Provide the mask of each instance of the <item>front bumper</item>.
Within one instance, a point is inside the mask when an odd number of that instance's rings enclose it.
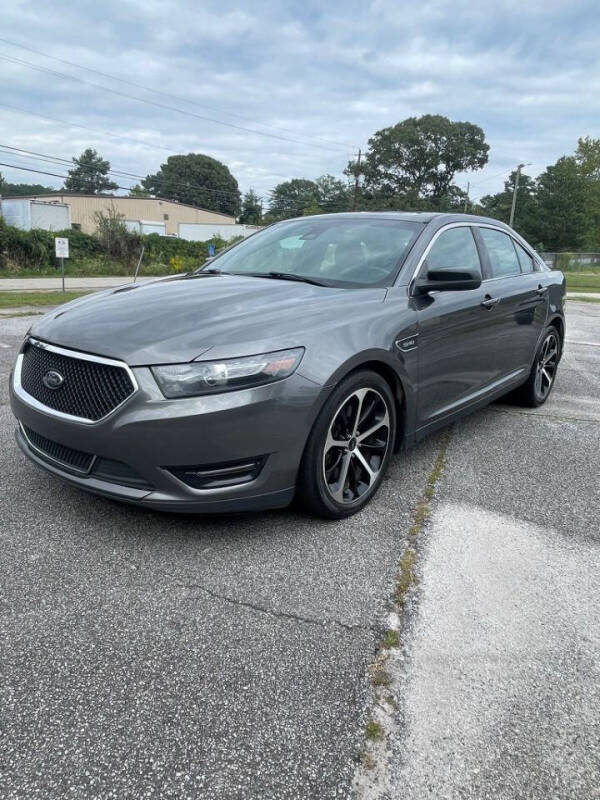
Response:
[[[87,475],[76,474],[40,455],[19,427],[16,440],[24,453],[38,466],[80,488],[115,499],[160,510],[198,513],[283,507],[293,499],[297,472],[307,438],[320,404],[321,387],[297,374],[276,383],[251,389],[195,398],[171,400],[164,399],[148,367],[133,368],[138,389],[116,412],[94,424],[85,424],[59,416],[28,401],[22,391],[15,391],[14,378],[10,379],[10,400],[13,413],[22,426],[55,443],[102,458],[123,462],[145,480],[152,488],[137,488]],[[170,472],[169,468],[227,464],[262,456],[264,460],[260,472],[254,479],[240,484],[208,489],[192,488]]]

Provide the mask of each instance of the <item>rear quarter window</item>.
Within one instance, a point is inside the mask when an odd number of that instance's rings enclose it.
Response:
[[[521,273],[521,269],[518,257],[512,239],[509,235],[498,230],[481,227],[480,233],[487,251],[489,258],[491,273],[490,277],[495,278],[517,275]]]
[[[514,241],[514,245],[516,250],[522,273],[529,273],[534,271],[534,260],[521,245]]]

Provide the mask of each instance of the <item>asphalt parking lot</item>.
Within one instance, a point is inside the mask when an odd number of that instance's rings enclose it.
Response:
[[[441,445],[436,435],[396,460],[376,500],[361,514],[345,522],[319,522],[292,510],[242,516],[187,518],[152,513],[83,494],[32,467],[17,450],[7,395],[8,371],[30,319],[0,319],[0,466],[2,478],[0,583],[2,771],[2,798],[179,798],[346,798],[357,770],[371,701],[367,670],[386,623],[391,589],[413,515]],[[553,395],[542,409],[531,411],[499,403],[454,426],[419,555],[419,581],[407,613],[393,671],[397,710],[384,756],[357,791],[364,797],[587,798],[600,796],[600,630],[598,573],[600,565],[600,305],[568,303],[568,344]]]

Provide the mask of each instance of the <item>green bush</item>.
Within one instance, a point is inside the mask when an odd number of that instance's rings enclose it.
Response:
[[[202,263],[208,256],[208,246],[211,242],[217,251],[225,247],[227,243],[218,237],[213,238],[205,242],[189,241],[173,237],[167,237],[156,234],[149,234],[142,237],[145,248],[144,262],[153,261],[168,264],[172,258],[181,258],[185,262],[192,260],[196,263]]]
[[[0,257],[3,268],[14,266],[21,269],[33,265],[36,269],[46,269],[50,267],[54,258],[54,235],[50,232],[41,230],[23,231],[17,228],[7,225],[2,221],[0,229]]]
[[[94,236],[99,244],[103,253],[112,258],[131,264],[139,255],[141,248],[141,235],[128,230],[124,223],[124,216],[109,208],[108,213],[98,212],[94,214],[96,229]]]
[[[55,256],[54,238],[65,237],[69,239],[70,258],[66,262],[67,273],[76,274],[81,270],[81,274],[132,274],[143,244],[145,248],[143,263],[139,274],[168,274],[174,259],[179,270],[190,271],[202,264],[208,258],[208,245],[213,244],[217,253],[230,243],[216,237],[204,242],[189,241],[157,234],[142,235],[129,231],[118,214],[110,213],[98,215],[97,222],[98,228],[94,236],[75,230],[54,232],[37,229],[26,231],[7,225],[0,215],[0,270],[18,273],[46,273],[58,269],[59,263]]]

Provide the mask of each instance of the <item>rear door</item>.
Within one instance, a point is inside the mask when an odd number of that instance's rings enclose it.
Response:
[[[418,428],[425,429],[477,398],[483,388],[495,377],[495,366],[488,351],[489,338],[486,332],[490,324],[490,309],[482,305],[484,298],[483,284],[479,289],[460,291],[441,291],[414,296],[412,301],[417,312],[418,322],[419,385],[418,394]],[[469,270],[481,271],[481,262],[478,248],[471,227],[467,225],[454,225],[441,231],[434,237],[419,270],[417,281],[426,275],[428,269]]]
[[[508,376],[519,371],[529,370],[538,340],[546,319],[547,305],[547,293],[540,283],[538,274],[534,272],[534,262],[528,252],[507,233],[497,229],[481,226],[475,231],[480,240],[484,263],[484,286],[486,295],[493,296],[497,301],[495,312],[496,333],[494,351],[501,375]]]

